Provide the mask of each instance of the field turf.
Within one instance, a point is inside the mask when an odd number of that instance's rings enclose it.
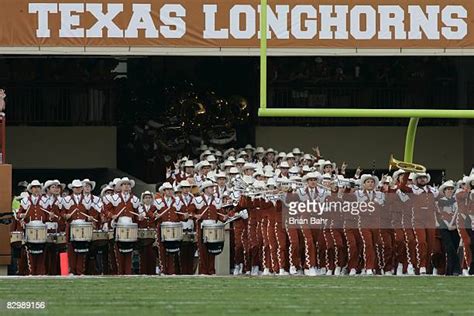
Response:
[[[303,315],[323,314],[355,315],[406,314],[434,314],[447,315],[474,314],[474,278],[465,277],[273,277],[138,277],[109,277],[39,278],[0,278],[0,315],[33,315],[37,314],[66,315],[131,315],[135,316],[152,315]],[[6,301],[45,301],[47,305],[45,311],[30,311],[6,310]]]

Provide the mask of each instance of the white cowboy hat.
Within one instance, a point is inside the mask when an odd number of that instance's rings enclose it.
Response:
[[[206,188],[210,187],[214,187],[216,185],[211,181],[206,180],[206,181],[203,182],[200,187],[199,189],[202,193]]]
[[[244,159],[240,157],[241,158],[237,158],[237,160],[235,160],[234,164],[245,164],[245,160]]]
[[[189,181],[185,180],[184,180],[180,181],[180,182],[178,186],[180,189],[186,187],[191,187],[191,183],[190,185]]]
[[[222,166],[224,168],[229,167],[233,167],[234,165],[231,161],[228,160],[224,161],[224,162]]]
[[[32,187],[37,186],[39,186],[42,190],[43,184],[41,183],[37,180],[33,180],[32,182],[28,184],[27,189],[28,192],[31,192]]]
[[[144,196],[147,195],[151,196],[153,199],[154,195],[153,193],[149,191],[146,191],[142,193],[141,196],[140,201],[143,201]]]
[[[406,171],[402,169],[399,169],[395,171],[392,176],[393,180],[394,181],[398,181],[399,176],[406,173]]]
[[[264,173],[262,169],[256,169],[252,176],[255,177],[260,176],[264,176]]]
[[[303,176],[302,181],[305,182],[306,182],[310,179],[317,179],[315,180],[321,179],[322,176],[321,175],[319,172],[311,172],[307,173],[307,174]]]
[[[265,171],[264,176],[264,177],[269,178],[273,178],[274,176],[274,172],[272,171]]]
[[[240,158],[244,156],[248,156],[248,153],[244,151],[241,151],[238,155],[237,153],[237,158]]]
[[[300,170],[299,169],[297,166],[294,166],[289,169],[289,173],[296,174],[298,174]]]
[[[116,186],[117,186],[121,187],[120,186],[127,183],[131,185],[132,189],[135,185],[135,181],[131,179],[127,178],[129,177],[124,177],[122,178],[118,181],[117,180]]]
[[[233,151],[234,155],[236,152],[236,150],[234,148],[230,148],[226,150],[225,150],[223,154],[223,156],[227,158],[227,156],[228,158]]]
[[[219,172],[215,174],[214,177],[217,181],[218,178],[227,178],[227,175],[223,172]]]
[[[271,186],[275,186],[276,188],[277,184],[276,182],[275,179],[271,178],[270,178],[267,180],[266,186],[268,187]]]
[[[273,148],[269,148],[265,151],[265,155],[271,153],[275,154],[276,152]]]
[[[360,182],[362,186],[364,184],[366,180],[371,179],[375,182],[375,187],[377,187],[379,183],[379,180],[377,176],[370,174],[363,174],[360,178]]]
[[[312,172],[313,169],[309,166],[308,165],[304,165],[302,168],[302,172],[306,172],[307,173]]]
[[[239,168],[233,167],[232,166],[229,170],[229,174],[233,175],[234,174],[238,174],[240,173],[238,169]]]
[[[442,192],[447,188],[450,187],[455,188],[455,184],[453,180],[447,180],[449,181],[445,181],[439,188],[439,191]]]
[[[113,186],[117,186],[117,183],[122,179],[118,178],[114,178],[112,182],[112,183]]]
[[[204,151],[208,149],[208,146],[205,144],[201,144],[199,148],[200,151]]]
[[[277,156],[277,158],[280,158],[285,159],[286,157],[286,153],[284,152],[280,152]]]
[[[209,150],[205,150],[200,156],[200,160],[204,160],[207,156],[212,155],[212,152]]]
[[[241,168],[243,172],[244,171],[250,169],[255,170],[255,165],[252,163],[245,163],[243,167]]]
[[[91,186],[92,190],[94,190],[96,185],[96,182],[94,181],[92,181],[88,179],[83,179],[85,180],[82,180],[83,185],[89,184]]]
[[[169,189],[174,190],[174,189],[171,183],[167,182],[165,182],[159,187],[159,191],[162,192],[166,189]]]
[[[187,167],[193,167],[194,169],[194,164],[192,160],[186,160],[184,164],[185,169]]]
[[[386,176],[384,182],[385,183],[392,183],[393,182],[393,178],[390,176]]]
[[[431,177],[429,173],[422,172],[424,173],[415,173],[415,175],[413,177],[413,181],[415,181],[419,178],[422,177],[426,177],[427,179],[428,184],[431,180]]]
[[[201,161],[197,164],[196,164],[195,168],[199,171],[204,167],[211,167],[210,163],[208,162],[210,161],[204,160],[202,161]]]
[[[246,151],[247,150],[255,151],[255,148],[249,144],[248,144],[242,149]]]
[[[274,170],[274,168],[270,165],[265,165],[263,168],[264,172],[273,172]]]
[[[103,187],[101,191],[101,194],[99,195],[104,196],[107,191],[114,191],[114,188],[111,186],[107,185]]]
[[[302,182],[302,178],[299,176],[290,176],[290,179],[288,180],[298,182]]]
[[[44,184],[43,189],[46,191],[50,186],[55,185],[61,185],[60,181],[58,180],[47,180]]]
[[[463,178],[464,182],[470,186],[471,188],[474,187],[474,185],[470,184],[474,181],[474,175],[469,175],[471,176],[467,176]]]
[[[237,159],[233,156],[229,156],[228,158],[227,156],[227,160],[231,162],[235,162],[236,160]]]
[[[217,160],[214,155],[208,155],[206,158],[207,161],[210,162],[216,162]]]
[[[300,149],[298,148],[293,148],[292,153],[294,155],[302,155],[302,153]]]
[[[287,160],[292,158],[293,160],[295,157],[292,152],[291,152],[287,154],[285,158],[287,159]]]
[[[257,147],[255,151],[256,154],[261,154],[265,153],[265,151],[263,147]]]
[[[289,169],[290,168],[289,164],[285,161],[282,161],[278,166],[278,168],[285,168]]]
[[[68,183],[68,188],[70,189],[82,187],[81,188],[83,187],[83,182],[78,179],[73,180],[69,185]]]
[[[315,159],[309,154],[304,154],[302,158],[306,160],[311,160],[311,161]]]
[[[223,156],[221,151],[219,151],[217,150],[214,154],[214,156],[218,157],[222,157]]]

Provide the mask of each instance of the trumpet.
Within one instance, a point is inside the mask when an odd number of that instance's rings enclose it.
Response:
[[[426,172],[426,167],[420,164],[406,162],[398,160],[394,158],[393,153],[390,157],[389,162],[389,171],[393,169],[402,169],[409,172],[419,173],[423,173]]]

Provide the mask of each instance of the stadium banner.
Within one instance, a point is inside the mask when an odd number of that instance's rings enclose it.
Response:
[[[7,47],[101,46],[196,47],[239,47],[246,48],[259,47],[259,24],[260,0],[221,0],[217,1],[203,0],[7,0],[0,9],[0,46]],[[474,48],[474,1],[470,0],[382,0],[271,0],[268,9],[268,47],[329,48]]]

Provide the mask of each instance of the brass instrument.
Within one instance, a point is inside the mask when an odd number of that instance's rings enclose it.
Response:
[[[402,161],[395,159],[391,154],[389,161],[389,170],[390,172],[392,168],[395,169],[402,169],[408,172],[421,173],[427,172],[426,171],[426,167],[420,164],[411,163]]]

